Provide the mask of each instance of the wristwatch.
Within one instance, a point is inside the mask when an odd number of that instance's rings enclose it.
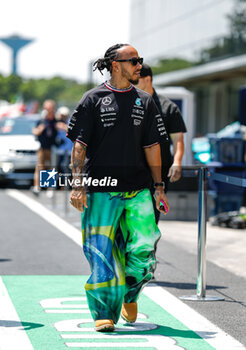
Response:
[[[163,187],[161,188],[165,189],[165,183],[163,182],[157,182],[154,184],[154,188],[159,187]]]

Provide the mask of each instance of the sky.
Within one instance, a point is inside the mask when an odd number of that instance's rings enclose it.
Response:
[[[67,78],[75,79],[80,82],[88,81],[89,71],[89,63],[104,55],[105,51],[111,46],[117,43],[124,43],[129,41],[130,9],[130,0],[24,0],[2,0],[0,6],[0,39],[14,34],[35,40],[34,42],[26,46],[20,51],[18,59],[18,74],[25,78],[49,78],[58,75]],[[0,41],[0,74],[7,75],[11,74],[11,50]],[[101,73],[93,73],[94,82],[102,81]]]

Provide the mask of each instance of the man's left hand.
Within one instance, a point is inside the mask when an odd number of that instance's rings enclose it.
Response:
[[[162,200],[166,205],[168,209],[168,212],[170,207],[168,201],[163,188],[159,188],[158,186],[155,190],[154,197],[156,201],[156,208],[165,215],[168,213],[163,212],[165,211],[160,210],[160,201]]]
[[[174,182],[178,181],[181,177],[182,171],[182,167],[179,165],[177,165],[173,164],[170,168],[169,170],[168,177],[170,177],[170,182]]]

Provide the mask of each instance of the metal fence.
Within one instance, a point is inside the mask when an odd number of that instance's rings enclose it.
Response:
[[[204,167],[200,167],[199,169],[193,169],[194,176],[198,176],[199,180],[199,185],[198,192],[199,190],[198,205],[198,230],[197,253],[197,260],[198,264],[197,269],[197,291],[196,295],[186,296],[180,298],[186,300],[201,301],[210,301],[223,300],[223,298],[218,297],[214,296],[210,296],[206,295],[206,246],[207,224],[207,184],[208,178],[221,182],[246,188],[246,178],[239,178],[222,174],[218,174],[213,172],[210,172],[208,168]]]

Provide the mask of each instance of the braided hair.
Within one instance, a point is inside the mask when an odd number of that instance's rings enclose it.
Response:
[[[113,60],[117,59],[118,57],[118,49],[125,46],[129,46],[129,44],[118,44],[111,46],[105,53],[104,58],[98,59],[98,60],[94,62],[93,67],[94,67],[93,71],[97,70],[98,69],[103,76],[102,70],[106,69],[111,72],[112,71],[112,67],[111,65]]]

